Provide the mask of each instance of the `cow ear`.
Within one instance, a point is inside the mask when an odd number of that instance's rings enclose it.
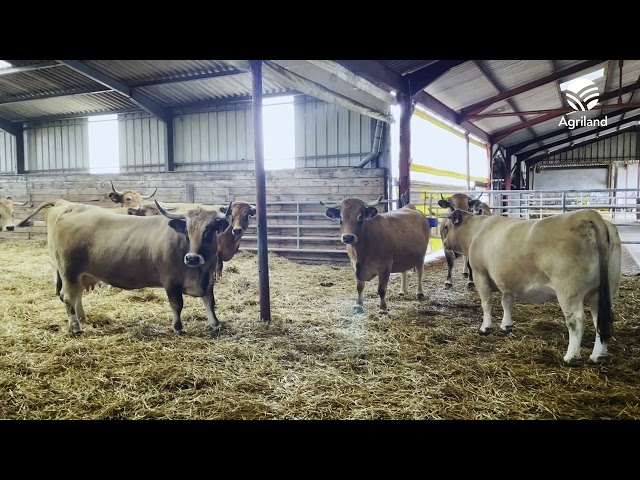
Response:
[[[364,218],[366,219],[370,219],[374,217],[378,214],[378,210],[374,207],[366,207],[365,210]]]
[[[227,219],[217,219],[215,223],[215,227],[214,227],[216,232],[221,233],[225,231],[228,227],[229,223]]]
[[[438,205],[442,208],[450,208],[451,204],[450,202],[444,199],[440,199],[438,202]]]
[[[463,215],[461,210],[456,210],[451,214],[450,218],[452,222],[455,226],[459,226],[462,223],[463,219]]]
[[[186,234],[186,221],[177,219],[171,219],[169,222],[169,226],[178,232],[184,234]]]
[[[250,205],[249,215],[251,218],[255,218],[256,214],[256,206],[252,205]]]
[[[469,205],[470,209],[472,209],[476,207],[480,204],[480,200],[474,199],[469,201]]]
[[[122,195],[119,194],[115,192],[110,192],[108,195],[109,198],[115,203],[123,203],[123,200]]]
[[[326,213],[325,211],[325,216],[331,219],[339,219],[340,217],[340,209],[331,207],[333,208],[327,208]]]
[[[227,210],[227,206],[225,204],[223,207],[222,205],[219,209],[220,212],[226,214]]]

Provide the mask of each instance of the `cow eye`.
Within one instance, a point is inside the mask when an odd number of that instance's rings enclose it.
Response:
[[[213,237],[215,233],[215,229],[214,227],[210,225],[205,230],[203,238],[205,242],[210,243],[213,239]]]
[[[126,200],[127,202],[131,202],[132,200],[132,198],[131,197],[127,197]]]
[[[359,214],[357,218],[357,220],[360,224],[363,220],[363,214]]]

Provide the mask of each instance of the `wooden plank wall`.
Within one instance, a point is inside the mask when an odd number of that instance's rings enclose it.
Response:
[[[318,201],[339,201],[346,196],[356,196],[368,201],[385,194],[385,169],[358,169],[351,167],[274,170],[266,172],[268,248],[283,255],[303,260],[347,260],[344,246],[338,241],[339,225],[324,216],[325,209]],[[150,194],[157,187],[156,199],[161,202],[189,202],[188,191],[192,192],[195,203],[222,204],[231,200],[255,202],[255,174],[250,171],[136,173],[113,175],[70,174],[12,175],[0,176],[0,197],[10,196],[17,202],[30,201],[25,207],[15,206],[16,223],[30,214],[42,202],[57,198],[100,205],[115,205],[106,197],[111,190],[110,181],[120,190],[133,189],[145,195]],[[36,227],[19,228],[13,232],[0,232],[0,241],[31,240],[46,240],[46,229],[41,223],[45,219],[41,212],[36,218]],[[255,238],[255,219],[240,247],[254,252],[257,245]],[[281,250],[295,249],[299,246],[304,249],[331,251],[336,253],[318,252],[290,252]],[[301,228],[277,228],[297,224]]]

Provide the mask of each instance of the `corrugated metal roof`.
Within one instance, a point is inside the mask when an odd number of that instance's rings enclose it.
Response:
[[[552,60],[477,60],[487,71],[491,78],[495,79],[501,89],[505,90],[509,90],[549,74],[553,72]]]
[[[384,64],[391,69],[400,75],[404,75],[408,74],[437,62],[437,60],[380,60],[380,62]]]
[[[425,91],[452,109],[457,110],[472,104],[495,95],[499,93],[472,62],[467,62],[457,67],[455,76],[447,74],[443,75],[425,89]]]
[[[12,97],[35,95],[47,93],[67,91],[74,88],[83,87],[101,87],[101,85],[86,77],[64,66],[60,66],[39,70],[35,70],[16,73],[9,75],[0,75],[0,103]]]
[[[147,81],[174,78],[188,77],[189,75],[229,71],[235,69],[222,60],[88,60],[84,62],[107,75],[130,84]]]
[[[0,105],[0,116],[13,121],[38,119],[40,117],[75,114],[79,115],[113,111],[121,111],[127,109],[136,110],[140,108],[126,98],[115,92],[102,92],[96,93],[25,101]]]
[[[213,100],[218,100],[250,95],[252,91],[252,80],[251,73],[231,76],[177,83],[149,86],[140,89],[156,100],[166,105],[176,106],[182,104]],[[287,92],[291,90],[264,77],[263,82],[263,93],[267,94]]]

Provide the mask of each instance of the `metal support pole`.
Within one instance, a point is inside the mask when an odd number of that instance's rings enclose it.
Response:
[[[399,131],[399,198],[401,199],[400,206],[401,207],[410,202],[410,181],[409,177],[410,173],[411,137],[410,127],[412,114],[412,100],[410,96],[402,94],[398,94],[401,110],[400,114]]]
[[[174,138],[174,116],[168,116],[166,123],[166,148],[167,150],[166,155],[165,172],[175,171],[175,161]]]
[[[471,191],[470,182],[470,160],[469,139],[469,133],[465,132],[466,154],[466,181],[467,191]]]
[[[260,320],[271,321],[270,306],[269,277],[268,264],[267,231],[265,174],[264,169],[263,122],[262,115],[262,60],[251,60],[252,86],[252,105],[254,128],[255,169],[256,189],[257,231],[257,239],[259,282]]]
[[[24,174],[26,171],[25,146],[24,137],[24,131],[22,127],[16,132],[15,138],[16,146],[16,174]]]

